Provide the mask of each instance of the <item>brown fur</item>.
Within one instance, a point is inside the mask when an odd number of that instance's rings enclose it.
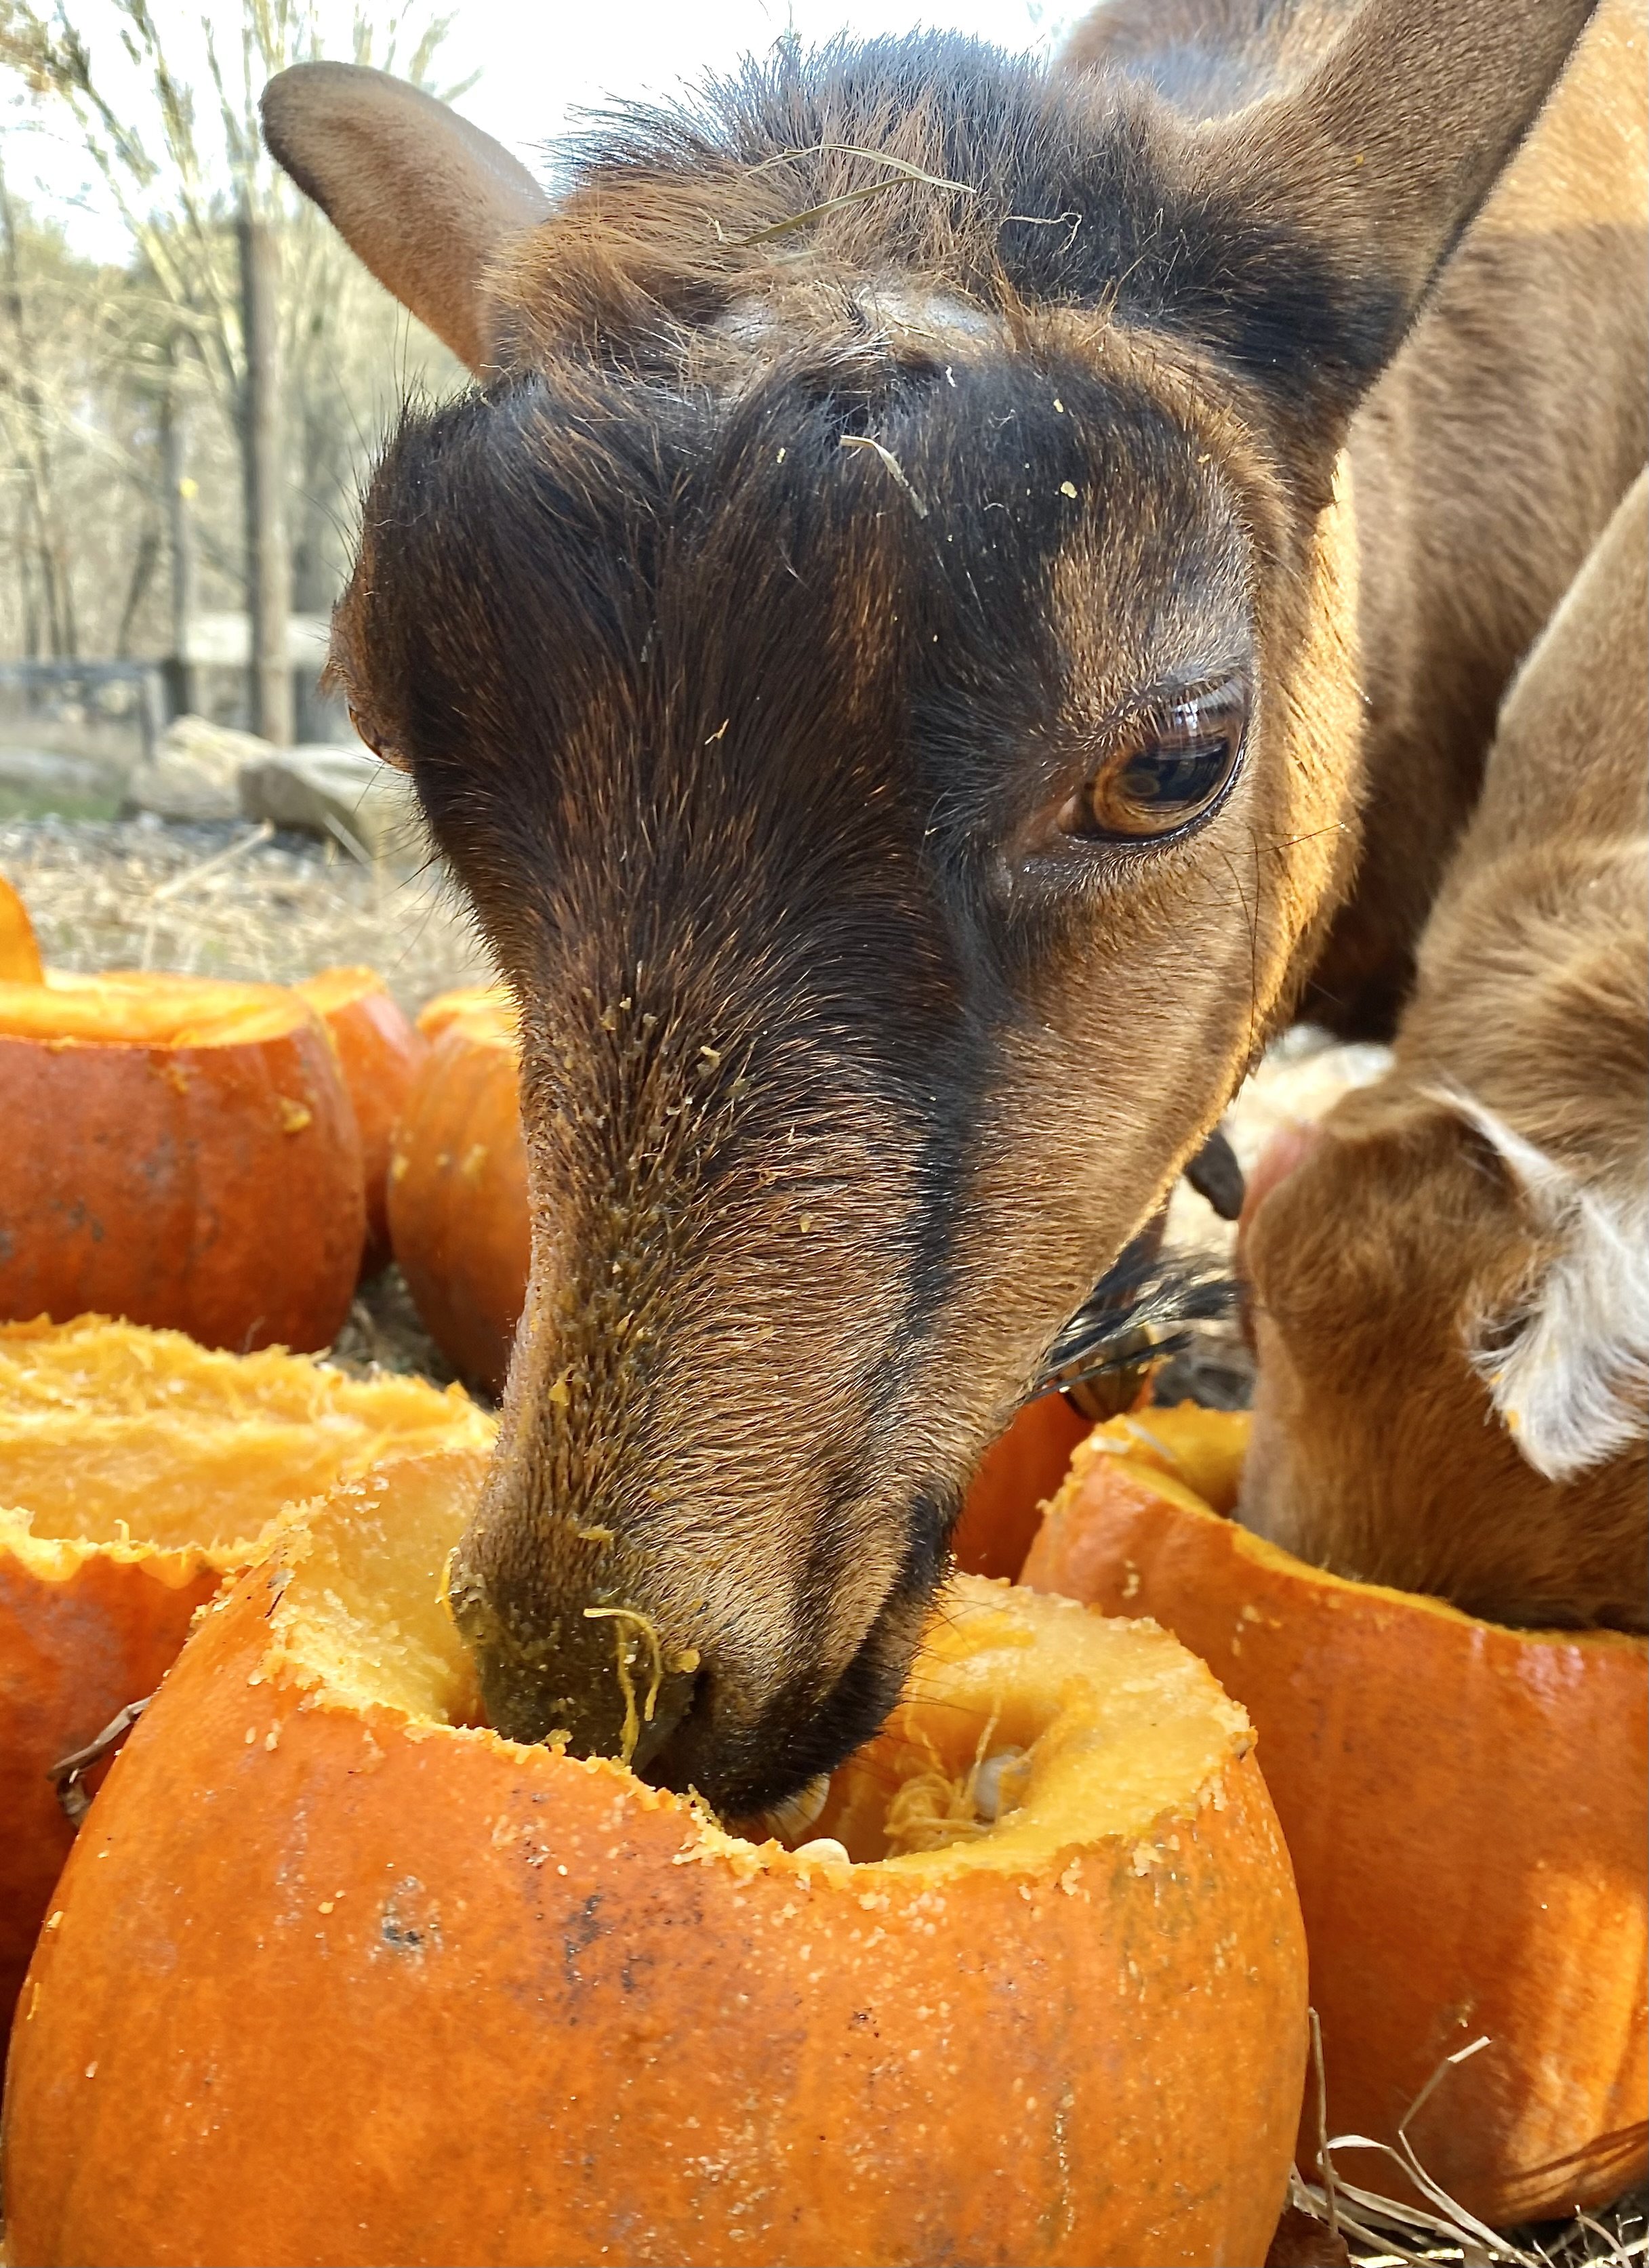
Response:
[[[1480,802],[1422,946],[1417,987],[1399,1028],[1394,1071],[1345,1101],[1269,1196],[1258,1183],[1245,1241],[1255,1294],[1262,1381],[1242,1517],[1270,1536],[1339,1572],[1438,1594],[1502,1622],[1645,1626],[1649,1618],[1649,1410],[1631,1440],[1571,1480],[1549,1480],[1520,1451],[1467,1354],[1473,1336],[1520,1325],[1565,1245],[1495,1149],[1446,1097],[1462,1092],[1642,1231],[1649,1188],[1649,793],[1644,770],[1649,739],[1649,475],[1640,477],[1517,681],[1506,705]],[[1601,1336],[1631,1329],[1626,1314],[1589,1318]]]
[[[1348,445],[1362,571],[1358,626],[1359,675],[1368,700],[1361,856],[1355,888],[1312,973],[1304,1011],[1348,1037],[1388,1038],[1411,983],[1417,939],[1477,797],[1499,696],[1649,453],[1649,390],[1639,381],[1649,342],[1644,210],[1649,141],[1645,13],[1638,4],[1605,7],[1519,161],[1506,169],[1402,351],[1358,414]],[[1071,59],[1145,72],[1171,94],[1182,79],[1216,109],[1252,99],[1272,76],[1291,80],[1324,53],[1349,12],[1339,0],[1112,0],[1073,35]],[[1211,63],[1210,18],[1223,28]]]
[[[291,77],[271,84],[265,121],[288,173],[322,207],[382,284],[474,368],[489,361],[491,339],[473,291],[473,279],[500,238],[534,226],[548,211],[548,199],[526,170],[497,144],[430,96],[383,73],[320,62],[303,67],[300,102],[283,106],[279,91]],[[416,205],[422,225],[410,235],[399,224],[409,205]]]
[[[526,1738],[563,1724],[582,1747],[611,1744],[622,1715],[610,1604],[644,1615],[659,1637],[661,1690],[642,1760],[739,1808],[783,1794],[871,1729],[902,1676],[968,1470],[1096,1278],[1162,1198],[1269,1033],[1291,1012],[1357,872],[1364,803],[1388,826],[1381,771],[1418,760],[1365,711],[1361,653],[1388,652],[1388,708],[1426,711],[1424,644],[1388,632],[1402,545],[1475,590],[1474,682],[1510,668],[1531,566],[1498,550],[1501,482],[1534,489],[1520,512],[1579,556],[1609,509],[1575,502],[1567,435],[1641,423],[1642,372],[1609,361],[1584,414],[1551,396],[1528,336],[1583,321],[1594,273],[1549,261],[1545,303],[1495,335],[1501,360],[1534,374],[1492,393],[1491,501],[1407,493],[1430,442],[1380,480],[1361,468],[1358,404],[1417,351],[1424,370],[1380,433],[1482,397],[1481,349],[1402,340],[1434,273],[1490,191],[1589,12],[1583,0],[1368,0],[1332,49],[1289,48],[1307,13],[1260,8],[1245,66],[1263,98],[1183,109],[1112,70],[1047,85],[983,50],[935,39],[779,63],[712,95],[701,115],[621,121],[550,218],[526,232],[501,225],[445,335],[468,326],[490,383],[474,400],[408,423],[377,479],[333,657],[367,737],[406,764],[522,1000],[535,1263],[497,1462],[454,1585],[497,1720]],[[1251,682],[1245,763],[1221,804],[1181,837],[1142,847],[1075,844],[1053,814],[1176,683]],[[271,140],[386,274],[453,210],[462,150],[437,149],[431,207],[372,195],[357,142],[314,129],[301,72],[270,89]],[[1512,166],[1568,231],[1556,107]],[[1607,140],[1626,98],[1579,65],[1584,129]],[[1586,47],[1635,39],[1636,0],[1606,0]],[[1489,721],[1459,711],[1449,765],[1473,776]],[[1412,824],[1447,850],[1455,802],[1440,794]],[[1413,909],[1375,923],[1398,966]]]

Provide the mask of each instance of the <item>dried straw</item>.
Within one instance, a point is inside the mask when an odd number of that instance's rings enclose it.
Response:
[[[1641,2192],[1621,2201],[1601,2220],[1579,2212],[1554,2236],[1529,2228],[1508,2232],[1491,2228],[1451,2196],[1427,2171],[1410,2139],[1410,2127],[1452,2070],[1492,2044],[1485,2035],[1442,2059],[1399,2122],[1395,2146],[1351,2133],[1329,2137],[1321,2029],[1314,2009],[1310,2020],[1321,2181],[1313,2183],[1292,2169],[1287,2204],[1346,2239],[1357,2268],[1406,2268],[1406,2264],[1457,2263],[1467,2268],[1626,2268],[1649,2256],[1649,2202]],[[1424,2207],[1344,2179],[1335,2154],[1355,2149],[1373,2152],[1398,2166],[1426,2203]]]
[[[48,965],[74,973],[138,967],[255,982],[291,983],[328,965],[365,963],[378,968],[404,1007],[415,1008],[437,990],[490,979],[490,966],[453,889],[438,864],[409,875],[387,865],[364,865],[335,844],[240,821],[173,825],[144,821],[76,821],[48,819],[0,823],[0,871],[26,900]]]

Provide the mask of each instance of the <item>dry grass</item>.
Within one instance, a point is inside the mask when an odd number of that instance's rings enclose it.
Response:
[[[1308,2087],[1314,2087],[1321,2180],[1307,2183],[1295,2168],[1291,2176],[1288,2206],[1322,2227],[1325,2258],[1339,2257],[1334,2242],[1343,2242],[1357,2268],[1409,2268],[1409,2264],[1461,2264],[1461,2268],[1633,2268],[1649,2254],[1649,2191],[1634,2191],[1598,2214],[1588,2213],[1504,2230],[1491,2228],[1468,2211],[1430,2176],[1408,2132],[1424,2105],[1447,2085],[1452,2071],[1491,2044],[1485,2036],[1441,2060],[1400,2122],[1395,2146],[1353,2135],[1329,2136],[1321,2031],[1314,2009],[1310,2012],[1312,2061]],[[1384,2162],[1402,2176],[1402,2199],[1366,2184],[1377,2176],[1350,2181],[1340,2160],[1355,2152],[1360,2167]]]
[[[238,821],[183,826],[148,820],[75,821],[49,818],[0,822],[0,871],[25,898],[48,964],[74,972],[126,966],[253,981],[290,983],[331,964],[366,963],[378,968],[404,1007],[414,1009],[438,990],[490,979],[490,968],[453,890],[438,865],[405,875],[386,865],[364,865],[337,845]]]
[[[1434,2234],[1429,2239],[1399,2220],[1393,2201],[1378,2199],[1360,2209],[1359,2235],[1343,2221],[1351,2260],[1359,2268],[1401,2268],[1413,2262],[1462,2264],[1513,2263],[1547,2268],[1636,2268],[1649,2254],[1649,2192],[1639,2191],[1596,2214],[1582,2214],[1566,2221],[1535,2224],[1495,2235],[1492,2249],[1462,2229],[1452,2237]],[[1305,2185],[1296,2183],[1290,2202],[1312,2211],[1304,2196]],[[1318,2210],[1312,2216],[1321,2221],[1327,2217]]]

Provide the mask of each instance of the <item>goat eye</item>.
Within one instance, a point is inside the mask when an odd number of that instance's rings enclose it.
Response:
[[[411,767],[403,753],[378,732],[376,727],[357,709],[352,701],[346,703],[350,721],[358,738],[385,763],[403,772],[410,773]]]
[[[1126,737],[1061,809],[1056,824],[1068,836],[1094,839],[1139,840],[1168,836],[1203,815],[1217,803],[1236,775],[1242,755],[1248,706],[1247,688],[1235,681],[1211,691],[1189,696],[1131,724]]]

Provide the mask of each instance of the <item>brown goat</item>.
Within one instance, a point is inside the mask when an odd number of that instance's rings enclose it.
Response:
[[[1254,1285],[1261,1383],[1241,1516],[1265,1535],[1338,1572],[1440,1594],[1504,1623],[1649,1627],[1649,474],[1640,476],[1518,678],[1505,709],[1481,800],[1426,932],[1390,1075],[1339,1103],[1314,1139],[1281,1137],[1252,1183],[1244,1242]]]
[[[780,1800],[860,1741],[894,1697],[937,1586],[966,1476],[1114,1256],[1157,1209],[1259,1049],[1314,979],[1351,1020],[1387,1017],[1476,784],[1498,691],[1644,458],[1638,1],[1547,0],[1365,0],[1362,6],[1211,5],[1189,18],[1211,67],[1148,85],[1133,61],[1054,77],[967,41],[932,36],[777,56],[680,111],[623,113],[590,141],[554,208],[515,162],[439,106],[377,74],[320,64],[283,75],[265,96],[270,146],[379,276],[471,363],[479,389],[404,422],[375,475],[331,665],[367,740],[408,770],[520,1002],[534,1258],[494,1469],[452,1580],[495,1723],[609,1750],[644,1687],[637,1765],[738,1812]]]

